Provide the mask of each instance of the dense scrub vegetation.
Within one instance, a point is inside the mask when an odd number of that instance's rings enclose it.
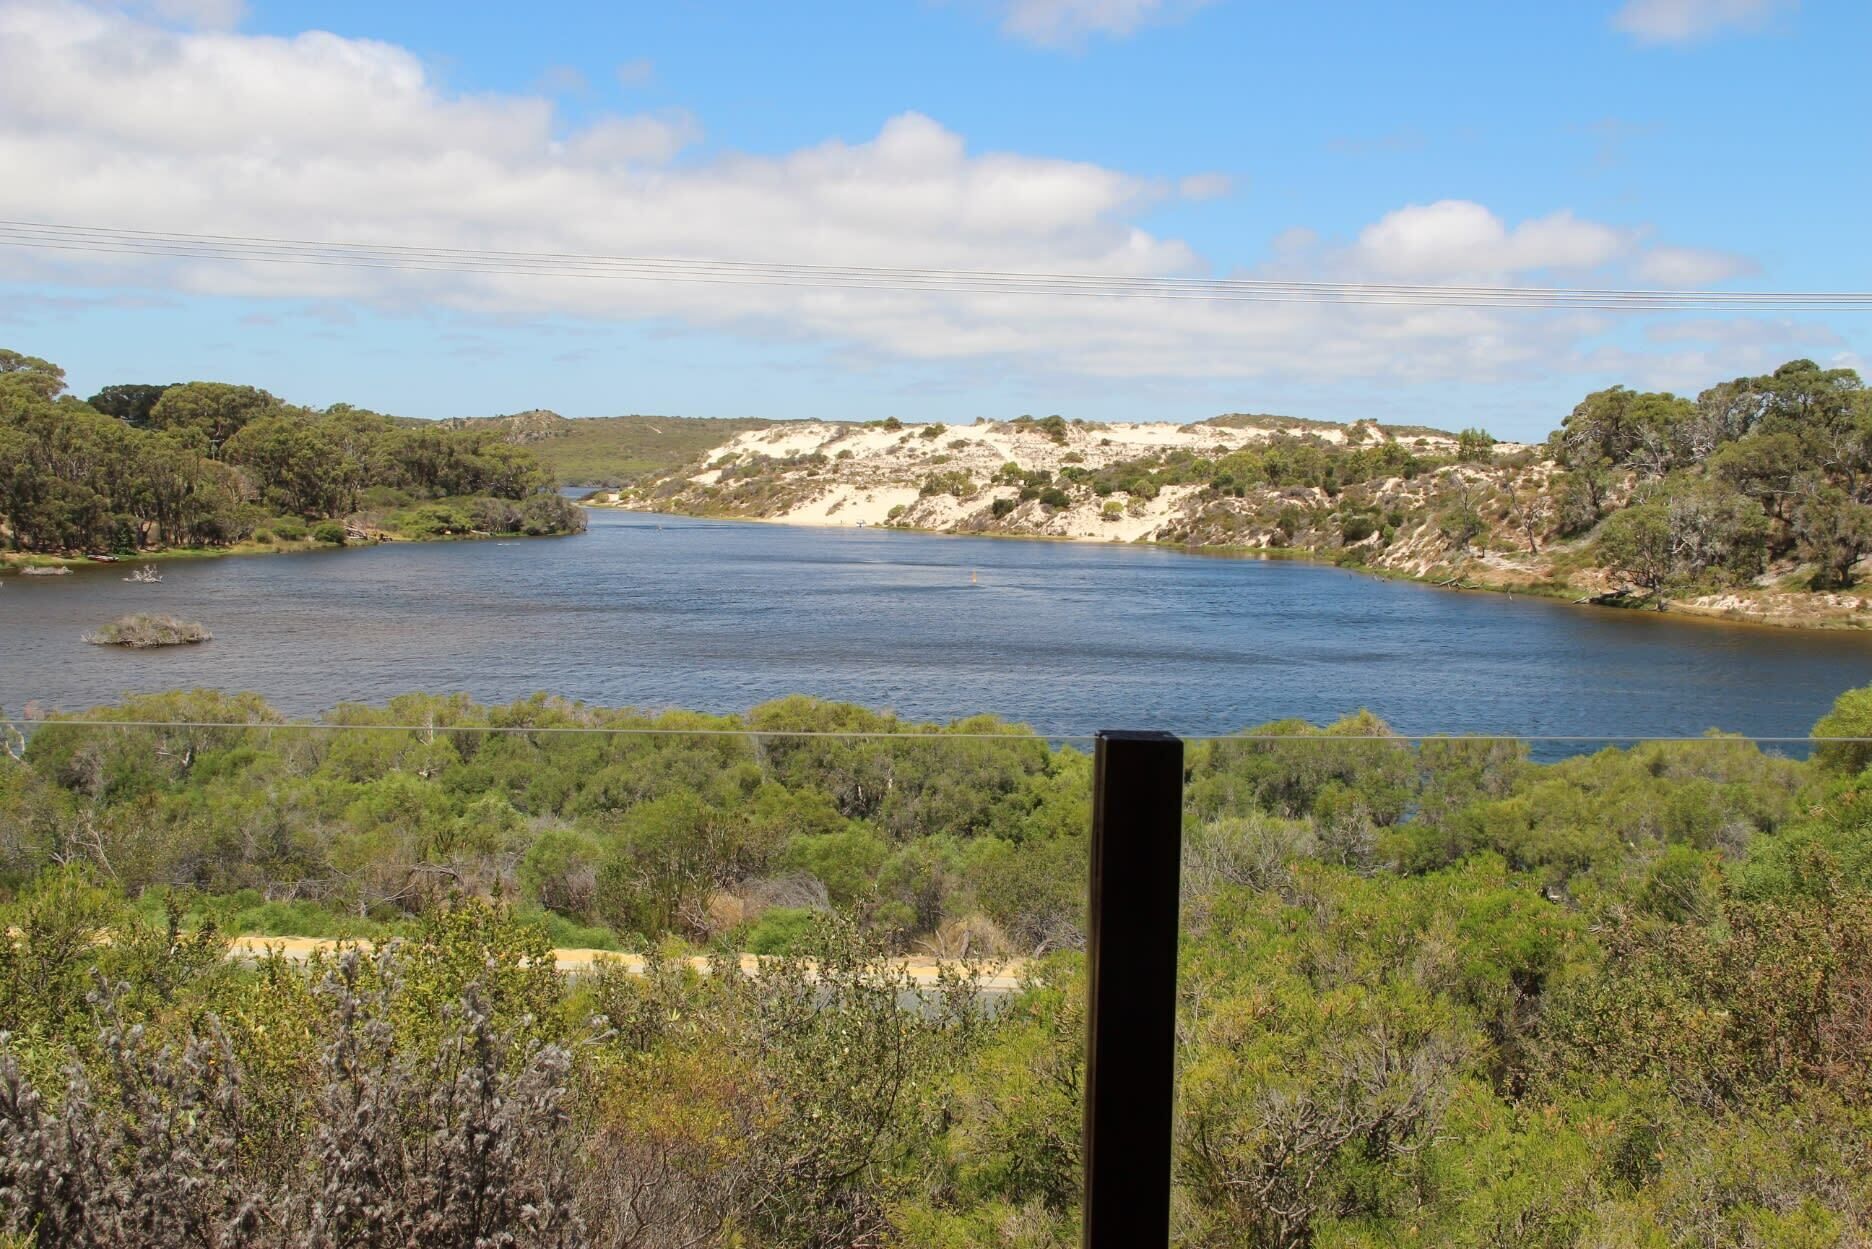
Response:
[[[453,418],[442,423],[448,427],[493,434],[528,448],[557,484],[572,486],[626,486],[671,470],[711,450],[737,434],[771,426],[774,421],[752,418],[707,418],[630,415],[570,419],[549,411],[537,411],[492,417]]]
[[[111,386],[85,402],[64,393],[63,371],[43,360],[0,349],[0,530],[13,551],[59,554],[130,552],[165,547],[223,547],[238,543],[346,542],[348,535],[424,537],[497,533],[540,535],[581,529],[584,514],[548,489],[549,480],[530,453],[489,431],[460,431],[404,422],[342,404],[317,412],[290,405],[257,388],[210,382]]]
[[[0,862],[12,939],[0,945],[0,1217],[41,1244],[406,1244],[421,1226],[465,1244],[503,1228],[517,1244],[1066,1246],[1074,1242],[1082,1030],[1078,945],[1087,817],[1086,757],[986,720],[916,727],[843,706],[790,698],[736,719],[603,711],[542,698],[495,709],[426,696],[332,713],[347,729],[287,727],[258,699],[176,693],[100,712],[125,720],[214,720],[237,728],[96,728],[37,721],[0,756]],[[1858,1245],[1872,1226],[1872,777],[1863,743],[1838,740],[1797,762],[1730,738],[1648,744],[1540,764],[1512,742],[1401,741],[1364,714],[1321,730],[1290,722],[1188,750],[1177,1221],[1182,1245]],[[734,969],[559,977],[544,950],[595,923],[639,948],[787,951],[752,979]],[[959,953],[1031,954],[1031,988],[993,1008],[964,980],[916,989],[881,954],[913,948]],[[304,967],[223,959],[223,932],[311,923],[405,941]],[[1872,730],[1872,689],[1846,694],[1818,733],[1850,739]],[[909,738],[787,736],[887,729]],[[659,726],[661,735],[552,731]]]
[[[1872,550],[1872,397],[1852,369],[1824,369],[1800,359],[1763,376],[1738,378],[1704,390],[1694,401],[1666,393],[1637,393],[1618,387],[1587,396],[1551,440],[1555,462],[1566,471],[1556,484],[1560,526],[1572,532],[1587,529],[1611,508],[1607,489],[1622,486],[1626,500],[1600,532],[1599,549],[1608,564],[1655,593],[1674,586],[1747,581],[1776,560],[1794,556],[1809,564],[1812,589],[1840,588],[1853,582],[1855,564]]]
[[[1353,561],[1383,564],[1393,545],[1459,571],[1464,556],[1486,552],[1520,558],[1563,580],[1601,569],[1618,586],[1661,603],[1666,594],[1706,593],[1753,585],[1774,569],[1794,577],[1799,588],[1830,591],[1855,583],[1859,561],[1872,552],[1872,395],[1855,372],[1797,359],[1766,375],[1732,379],[1689,398],[1615,387],[1588,395],[1541,448],[1504,455],[1483,431],[1465,430],[1449,448],[1358,422],[1339,443],[1306,433],[1282,433],[1264,444],[1212,458],[1182,451],[1059,474],[1097,494],[1152,499],[1168,485],[1199,484],[1203,492],[1182,536],[1200,542],[1232,541],[1340,552]],[[1444,550],[1422,550],[1426,533]],[[1251,499],[1252,509],[1225,501]]]
[[[1154,444],[1095,424],[1050,416],[954,429],[928,424],[861,451],[834,448],[852,432],[880,427],[803,425],[809,449],[768,457],[749,443],[718,449],[618,495],[624,505],[707,515],[781,517],[798,510],[812,524],[879,490],[915,490],[871,523],[954,532],[1086,537],[1298,553],[1443,584],[1537,592],[1631,606],[1665,606],[1793,624],[1866,623],[1867,598],[1833,593],[1860,585],[1872,553],[1872,395],[1855,372],[1795,359],[1770,373],[1722,381],[1691,398],[1613,387],[1587,395],[1542,444],[1501,443],[1480,428],[1451,433],[1360,420],[1343,425],[1281,417],[1236,416],[1190,425]],[[811,505],[844,491],[824,513]]]

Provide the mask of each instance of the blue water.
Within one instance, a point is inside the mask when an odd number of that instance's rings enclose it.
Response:
[[[0,592],[0,706],[16,712],[30,700],[70,711],[129,693],[193,685],[257,691],[292,715],[419,689],[507,701],[542,689],[600,704],[733,711],[800,691],[941,720],[988,710],[1061,735],[1132,726],[1211,735],[1290,715],[1322,722],[1366,706],[1403,731],[1625,736],[1695,734],[1713,726],[1754,735],[1801,735],[1844,688],[1872,682],[1872,636],[1725,626],[1495,595],[1461,594],[1300,563],[1209,557],[1127,546],[953,538],[872,530],[823,530],[594,511],[588,535],[507,543],[399,544],[356,550],[164,563],[162,585],[126,585],[121,569],[96,569],[61,578],[6,577]],[[132,652],[83,644],[81,634],[123,613],[147,608],[206,623],[216,640],[198,647]]]

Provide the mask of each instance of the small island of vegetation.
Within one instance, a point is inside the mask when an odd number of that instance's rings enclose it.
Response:
[[[171,550],[260,551],[383,540],[567,534],[584,529],[584,512],[552,490],[549,477],[529,451],[491,430],[454,428],[391,417],[340,403],[318,411],[293,405],[253,386],[201,381],[167,385],[112,385],[83,401],[65,393],[64,371],[48,361],[0,348],[0,533],[12,559],[158,553]]]
[[[83,639],[90,644],[117,646],[136,649],[193,644],[212,640],[212,634],[203,625],[166,614],[136,613],[124,616],[86,635]]]

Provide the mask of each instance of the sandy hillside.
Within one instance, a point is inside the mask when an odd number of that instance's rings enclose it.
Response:
[[[1041,423],[981,421],[969,426],[905,425],[895,428],[810,421],[740,434],[708,453],[680,482],[664,484],[661,499],[732,485],[757,466],[782,483],[747,517],[793,524],[846,527],[897,524],[960,533],[984,527],[999,499],[1016,510],[994,518],[996,530],[1078,539],[1129,542],[1157,538],[1182,517],[1197,486],[1171,486],[1152,499],[1076,498],[1071,506],[1044,506],[1020,499],[1021,487],[994,480],[1008,463],[1057,475],[1074,466],[1090,470],[1175,450],[1213,458],[1284,435],[1310,436],[1339,445],[1354,436],[1382,437],[1338,426],[1268,424],[1251,428],[1167,423],[1067,424],[1050,430]],[[594,500],[626,507],[657,508],[658,495],[616,492]],[[970,484],[962,494],[927,490],[933,476],[962,474]],[[1408,441],[1426,454],[1442,453],[1455,444],[1446,436],[1426,434]]]

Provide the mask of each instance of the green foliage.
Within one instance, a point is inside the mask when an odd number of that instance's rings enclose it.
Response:
[[[1,1056],[0,1173],[30,1087],[79,1107],[99,1088],[167,1124],[141,1082],[236,1070],[239,1088],[197,1104],[253,1106],[234,1158],[276,1177],[324,1166],[315,1143],[335,1104],[329,1058],[340,1054],[389,1107],[448,1106],[454,1071],[505,1089],[510,1057],[564,1053],[563,1071],[512,1172],[550,1160],[589,1231],[619,1244],[1061,1246],[1077,1236],[1088,759],[987,718],[921,726],[848,705],[785,698],[738,718],[604,711],[541,696],[500,708],[420,695],[331,714],[344,731],[297,732],[256,700],[193,692],[141,698],[95,718],[211,720],[234,728],[37,726],[22,761],[0,753]],[[1512,742],[1405,740],[1365,712],[1320,729],[1291,720],[1188,748],[1178,1041],[1177,1228],[1196,1245],[1861,1243],[1871,1232],[1872,791],[1856,748],[1788,760],[1731,738],[1649,744],[1540,764]],[[956,949],[961,931],[990,953],[1026,955],[1027,986],[987,1011],[965,976],[915,983],[893,953]],[[220,931],[303,925],[380,944],[307,967],[229,962]],[[562,977],[549,944],[616,944],[620,929],[651,966]],[[676,938],[764,955],[757,974],[666,961]],[[1853,690],[1816,729],[1855,737],[1872,701]],[[660,735],[528,732],[559,727],[662,728]],[[411,1116],[412,1141],[453,1130]],[[146,1155],[114,1148],[104,1176]],[[196,1068],[161,1066],[193,1044]]]
[[[919,491],[922,497],[947,494],[964,501],[975,496],[979,488],[967,471],[958,469],[936,473],[926,478]]]
[[[208,382],[107,388],[96,396],[102,410],[61,395],[64,376],[53,366],[8,352],[20,363],[0,374],[0,513],[15,549],[46,552],[124,552],[168,546],[224,546],[246,539],[263,526],[290,542],[305,536],[305,524],[398,508],[422,500],[452,500],[475,530],[494,532],[571,532],[583,526],[582,513],[545,490],[547,479],[528,451],[481,429],[465,430],[406,424],[341,404],[320,413],[293,407],[256,388]],[[433,536],[447,528],[418,522],[413,536]]]
[[[537,460],[550,480],[561,485],[626,486],[652,481],[677,469],[741,433],[774,427],[775,421],[744,418],[696,418],[635,415],[568,419],[549,412],[531,412],[506,416],[450,421],[449,426],[518,444]]]
[[[1496,440],[1484,430],[1473,428],[1466,428],[1458,435],[1457,460],[1464,462],[1476,462],[1487,463],[1493,459]]]
[[[744,946],[749,952],[760,955],[783,955],[801,952],[812,937],[816,921],[814,912],[805,908],[776,907],[769,910],[749,929]]]
[[[1814,756],[1817,763],[1830,772],[1850,776],[1859,775],[1872,761],[1872,686],[1846,691],[1836,699],[1830,711],[1815,724],[1812,731],[1814,738],[1843,740],[1817,742]]]

